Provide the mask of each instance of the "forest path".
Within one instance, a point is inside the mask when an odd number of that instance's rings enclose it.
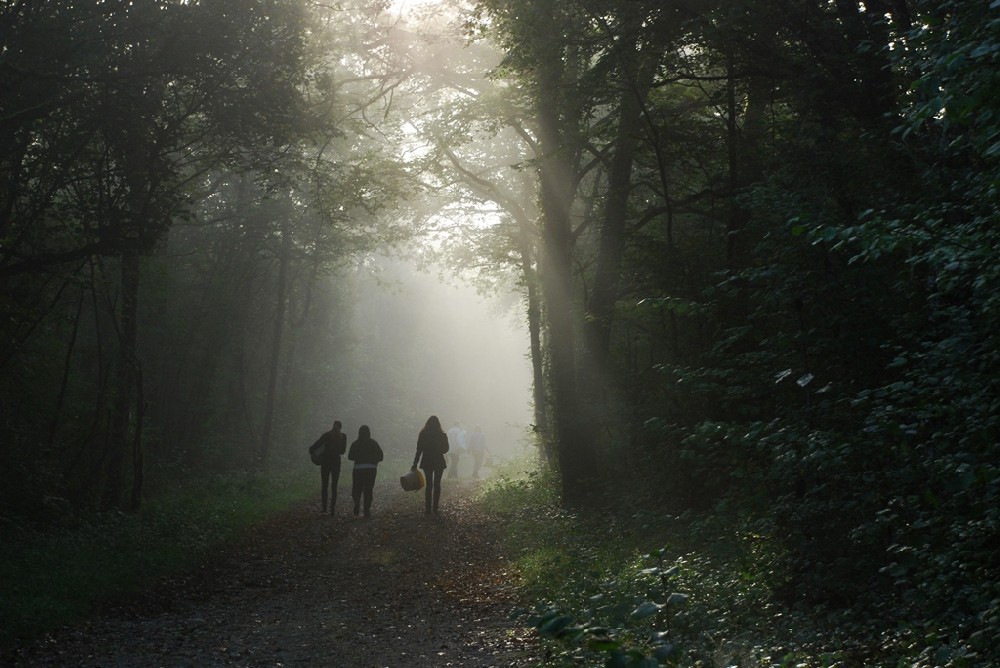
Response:
[[[81,627],[62,630],[19,652],[13,665],[118,667],[303,666],[359,667],[534,666],[528,632],[511,619],[513,574],[500,557],[494,520],[470,503],[479,483],[471,480],[444,480],[440,515],[424,515],[423,492],[402,492],[397,479],[380,471],[370,519],[352,517],[349,484],[340,487],[336,517],[319,513],[318,501],[293,506],[185,577],[168,579],[138,600],[110,609]]]

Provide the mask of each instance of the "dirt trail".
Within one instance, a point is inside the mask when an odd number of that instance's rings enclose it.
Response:
[[[381,472],[370,519],[352,517],[351,504],[342,485],[336,516],[320,514],[317,502],[293,507],[187,577],[168,580],[139,600],[111,609],[82,627],[62,630],[10,657],[14,666],[173,667],[252,666],[410,667],[539,665],[532,657],[530,633],[509,616],[514,606],[510,584],[514,575],[500,558],[492,520],[469,503],[476,482],[445,480],[441,515],[428,516],[423,513],[423,492],[403,493],[397,482]]]

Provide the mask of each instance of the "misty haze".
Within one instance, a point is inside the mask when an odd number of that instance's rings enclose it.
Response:
[[[373,275],[359,274],[354,287],[366,297],[345,314],[351,321],[355,338],[350,350],[357,359],[366,360],[355,380],[341,384],[346,392],[334,395],[329,415],[340,415],[347,425],[369,424],[382,433],[387,450],[411,456],[417,432],[428,415],[437,415],[447,429],[457,421],[469,432],[478,424],[488,438],[489,447],[496,456],[505,458],[524,451],[530,421],[531,383],[528,341],[523,325],[523,309],[515,294],[502,299],[481,296],[471,287],[442,279],[404,263],[384,260]],[[317,422],[317,428],[326,426],[325,414]]]
[[[0,0],[0,666],[35,667],[653,668],[995,668],[1000,665],[1000,0]]]

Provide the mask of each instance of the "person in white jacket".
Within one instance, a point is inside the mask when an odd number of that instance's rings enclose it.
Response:
[[[487,456],[488,450],[485,434],[482,431],[480,426],[476,425],[472,433],[468,435],[466,444],[469,452],[472,455],[474,464],[472,478],[479,479],[481,469]]]
[[[465,435],[465,431],[460,422],[456,421],[447,433],[449,445],[450,445],[449,456],[451,463],[449,469],[448,478],[454,478],[459,477],[458,468],[461,455],[466,452]]]

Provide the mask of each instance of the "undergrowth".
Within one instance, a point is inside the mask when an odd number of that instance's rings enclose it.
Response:
[[[0,563],[0,590],[3,594],[3,604],[0,608],[0,648],[84,618],[97,607],[142,589],[151,580],[192,567],[210,550],[238,536],[249,527],[298,500],[315,494],[313,477],[302,471],[283,475],[230,474],[202,480],[153,498],[135,515],[114,513],[72,518],[70,525],[47,530],[23,530],[5,538],[4,557]]]
[[[802,609],[786,605],[777,594],[786,583],[779,540],[772,533],[750,524],[745,518],[722,514],[673,516],[655,511],[656,504],[636,490],[620,492],[600,510],[567,510],[558,503],[558,481],[553,474],[509,472],[493,479],[479,501],[500,517],[506,534],[504,543],[520,574],[521,599],[527,603],[520,618],[545,638],[546,666],[657,666],[842,668],[870,665],[874,630],[858,628],[849,617],[827,608]]]

